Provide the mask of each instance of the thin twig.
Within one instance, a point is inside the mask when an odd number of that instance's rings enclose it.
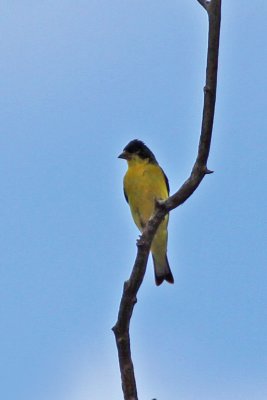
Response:
[[[200,137],[197,157],[190,176],[175,194],[170,197],[164,202],[158,203],[154,214],[147,224],[138,242],[138,248],[137,255],[130,278],[125,282],[118,315],[118,319],[113,329],[115,335],[118,352],[123,392],[125,400],[138,400],[134,371],[131,355],[129,328],[133,309],[137,301],[137,294],[144,277],[151,243],[158,227],[166,214],[186,201],[198,187],[205,175],[212,172],[207,167],[207,162],[209,154],[211,141],[215,108],[217,80],[219,45],[220,26],[221,10],[221,0],[212,0],[208,2],[203,0],[197,0],[207,11],[209,19],[208,50],[207,57],[206,82],[204,90],[204,101],[201,132]]]

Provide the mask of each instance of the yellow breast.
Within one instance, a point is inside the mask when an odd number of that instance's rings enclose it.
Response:
[[[156,198],[164,200],[168,197],[168,191],[164,175],[160,167],[156,164],[149,163],[145,161],[141,163],[133,163],[128,165],[128,170],[124,178],[124,189],[127,196],[128,200],[134,220],[140,231],[154,212]]]

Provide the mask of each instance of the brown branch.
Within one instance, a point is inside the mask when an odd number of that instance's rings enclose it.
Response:
[[[198,187],[205,175],[213,172],[207,169],[207,162],[209,154],[211,141],[215,108],[217,79],[218,62],[221,8],[221,0],[212,0],[208,2],[203,0],[197,0],[207,11],[209,19],[208,49],[207,56],[206,81],[204,92],[204,101],[201,132],[200,137],[197,157],[190,176],[175,194],[170,197],[164,202],[157,202],[155,213],[146,226],[137,244],[138,248],[137,255],[131,275],[128,281],[125,282],[118,315],[118,319],[113,329],[115,335],[118,352],[123,392],[125,400],[138,400],[134,371],[131,355],[129,328],[133,309],[137,301],[137,294],[144,277],[151,244],[156,231],[160,223],[166,214],[186,201]]]

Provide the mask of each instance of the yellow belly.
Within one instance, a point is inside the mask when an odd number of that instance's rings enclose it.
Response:
[[[147,163],[142,164],[136,164],[130,167],[129,168],[124,178],[124,188],[126,193],[133,218],[140,231],[143,229],[146,223],[153,213],[155,208],[155,200],[160,199],[164,200],[168,198],[168,192],[163,172],[158,165]],[[167,224],[168,217],[163,221],[163,225]]]

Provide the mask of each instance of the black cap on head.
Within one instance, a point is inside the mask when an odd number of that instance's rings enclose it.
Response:
[[[135,139],[128,143],[126,147],[124,148],[124,152],[126,152],[132,154],[137,154],[140,158],[144,159],[149,158],[150,161],[156,163],[157,163],[156,159],[154,155],[150,149],[141,141],[137,139]]]

